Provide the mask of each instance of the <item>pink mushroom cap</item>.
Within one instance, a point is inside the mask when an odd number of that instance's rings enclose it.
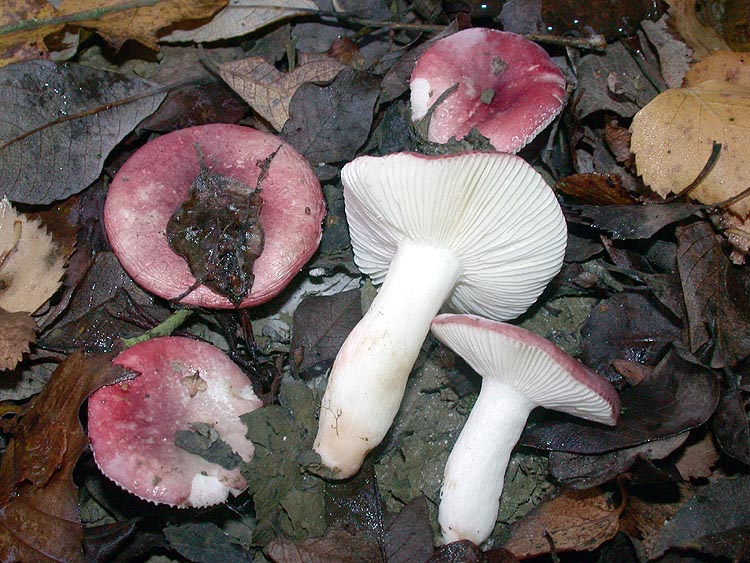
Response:
[[[133,154],[121,168],[111,182],[104,210],[104,223],[110,244],[125,270],[139,284],[150,292],[167,299],[176,299],[194,285],[195,281],[186,261],[171,249],[166,238],[166,227],[171,215],[181,206],[201,168],[196,146],[200,146],[205,164],[211,171],[240,180],[251,189],[255,189],[262,161],[279,148],[261,185],[262,207],[259,218],[265,240],[263,251],[253,266],[254,283],[251,291],[239,306],[248,307],[265,302],[277,295],[310,258],[317,248],[322,232],[321,222],[325,213],[325,205],[320,185],[309,163],[289,145],[277,137],[248,127],[223,124],[211,124],[174,131],[149,142]],[[230,300],[202,284],[179,301],[183,304],[214,308],[234,308]]]
[[[209,344],[184,337],[158,337],[135,345],[119,354],[113,362],[139,373],[135,379],[100,388],[88,400],[88,423],[89,437],[95,460],[102,472],[121,487],[143,499],[179,507],[202,507],[224,502],[230,493],[237,495],[247,487],[239,468],[227,469],[175,445],[175,437],[178,430],[190,431],[193,423],[204,423],[212,426],[219,435],[244,462],[251,461],[254,451],[253,444],[245,437],[246,427],[239,417],[262,406],[248,379],[223,351]]]
[[[482,28],[470,28],[436,41],[419,58],[411,76],[411,92],[412,120],[422,119],[444,92],[457,84],[457,89],[442,101],[431,115],[428,132],[428,141],[446,143],[452,137],[462,139],[475,127],[486,137],[497,151],[515,153],[528,143],[551,122],[562,109],[566,94],[566,80],[542,47],[517,34]]]

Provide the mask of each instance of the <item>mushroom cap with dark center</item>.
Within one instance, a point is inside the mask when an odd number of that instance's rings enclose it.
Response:
[[[177,299],[196,283],[185,260],[171,249],[166,238],[166,226],[171,216],[187,197],[190,188],[200,171],[200,162],[196,146],[200,147],[204,163],[212,172],[240,180],[251,190],[255,189],[263,160],[278,149],[260,186],[263,203],[259,218],[264,235],[263,251],[253,266],[254,281],[252,289],[240,306],[245,307],[264,303],[279,293],[315,252],[321,236],[325,205],[319,182],[308,162],[290,146],[277,137],[248,127],[222,124],[211,124],[174,131],[149,142],[133,154],[117,173],[110,186],[104,211],[104,222],[110,244],[124,268],[133,279],[147,290],[166,299]],[[179,300],[182,304],[216,308],[233,308],[230,300],[201,284]]]
[[[619,416],[620,401],[616,391],[608,381],[571,357],[549,341],[524,328],[471,315],[442,314],[436,317],[430,327],[434,335],[458,354],[482,377],[500,380],[518,390],[535,406],[539,406],[563,412],[592,421],[610,425],[616,424]]]
[[[376,283],[382,282],[398,246],[406,243],[450,250],[459,261],[461,274],[447,302],[453,310],[480,314],[498,320],[511,319],[525,312],[560,269],[566,246],[567,231],[564,217],[554,194],[539,173],[517,156],[488,152],[471,152],[434,158],[412,153],[401,153],[378,157],[363,156],[346,165],[342,171],[347,219],[357,266]]]
[[[96,462],[104,474],[126,490],[146,500],[181,507],[207,506],[223,502],[229,493],[238,494],[247,486],[239,467],[228,469],[175,445],[175,436],[180,431],[190,432],[196,423],[211,427],[242,461],[250,461],[254,451],[253,445],[245,436],[247,429],[239,417],[260,407],[262,402],[255,396],[249,380],[224,352],[209,344],[184,337],[159,337],[129,347],[114,359],[114,363],[139,373],[135,379],[101,388],[88,399],[88,423],[89,437]]]
[[[456,90],[441,101],[430,117],[428,140],[445,144],[452,137],[462,139],[475,127],[487,138],[497,151],[516,153],[547,126],[561,110],[566,96],[566,80],[542,47],[517,34],[482,28],[469,28],[434,42],[417,61],[411,77],[411,93],[412,119],[417,120],[426,116],[428,111],[449,88],[457,86]]]

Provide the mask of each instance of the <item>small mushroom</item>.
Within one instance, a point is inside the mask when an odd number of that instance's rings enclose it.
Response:
[[[507,466],[513,448],[522,432],[529,414],[535,407],[542,406],[603,424],[614,425],[618,421],[620,406],[619,397],[609,382],[569,356],[550,342],[523,328],[470,315],[441,314],[434,319],[431,328],[434,335],[458,354],[483,378],[481,391],[447,461],[442,488],[438,517],[445,543],[466,539],[478,544],[484,541],[494,529]]]
[[[139,373],[134,379],[101,388],[88,399],[88,424],[89,438],[96,463],[104,474],[124,489],[146,500],[181,507],[204,507],[224,502],[230,492],[235,495],[247,488],[238,464],[252,460],[254,445],[245,437],[246,428],[239,416],[262,406],[248,379],[224,352],[209,344],[182,337],[158,337],[127,348],[114,359],[114,363]],[[188,448],[177,446],[181,438],[188,444]]]
[[[416,121],[425,117],[433,105],[437,104],[429,118],[428,141],[445,144],[452,137],[461,140],[475,127],[498,151],[516,153],[548,125],[562,109],[566,93],[566,80],[542,47],[517,34],[484,28],[469,28],[436,41],[419,58],[410,78],[412,119]],[[455,87],[455,91],[446,95],[447,90]]]
[[[409,374],[435,315],[446,301],[453,310],[478,313],[496,319],[511,319],[523,313],[537,298],[561,266],[566,244],[566,226],[559,204],[542,177],[519,157],[489,151],[437,157],[406,153],[378,157],[360,156],[342,169],[346,212],[356,264],[375,284],[384,283],[368,312],[347,338],[335,360],[321,406],[318,431],[313,447],[334,477],[345,478],[357,472],[368,451],[381,443],[399,408]]]
[[[275,136],[247,127],[223,124],[211,124],[174,131],[149,142],[133,154],[117,173],[110,186],[104,210],[104,222],[109,242],[124,268],[133,279],[148,291],[167,299],[179,299],[181,304],[217,308],[232,308],[234,303],[205,285],[198,285],[185,260],[170,248],[166,235],[167,223],[186,198],[193,183],[201,170],[200,153],[204,164],[211,171],[240,181],[248,187],[248,200],[258,186],[263,202],[259,218],[264,236],[263,248],[253,267],[254,281],[250,292],[239,306],[244,307],[260,304],[277,295],[315,252],[321,236],[321,222],[326,210],[319,182],[307,161],[289,145]],[[268,169],[257,187],[264,165]]]

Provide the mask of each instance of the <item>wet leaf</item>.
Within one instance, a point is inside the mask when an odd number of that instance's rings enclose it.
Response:
[[[363,72],[352,70],[341,71],[331,84],[323,87],[308,83],[300,86],[292,99],[290,107],[290,119],[286,122],[281,136],[314,164],[335,162],[352,159],[368,137],[373,117],[373,111],[378,95],[379,78]]]
[[[425,496],[419,496],[405,506],[391,521],[387,528],[386,533],[384,549],[388,563],[409,563],[426,561],[433,554],[433,532],[430,523],[428,502]]]
[[[510,526],[511,539],[502,546],[517,557],[524,558],[550,553],[553,544],[556,552],[592,550],[611,538],[617,533],[620,510],[612,506],[607,495],[597,488],[581,493],[568,492],[561,495],[535,509],[522,520]]]
[[[570,205],[565,207],[591,220],[590,226],[609,232],[614,239],[643,239],[650,238],[664,227],[683,220],[699,212],[702,206],[684,203],[652,204],[641,205]]]
[[[296,542],[280,537],[272,541],[267,548],[266,552],[274,563],[384,563],[377,542],[369,535],[365,533],[359,533],[353,534],[343,529],[331,527],[326,531],[325,536],[307,539],[301,542]]]
[[[746,465],[750,465],[750,426],[746,412],[747,399],[738,388],[730,388],[723,391],[716,413],[712,422],[713,433],[718,445],[723,452]]]
[[[703,358],[713,367],[717,368],[735,365],[750,354],[750,311],[742,303],[732,301],[730,296],[737,291],[732,285],[733,278],[728,275],[734,267],[722,251],[720,239],[707,222],[697,222],[690,225],[679,227],[676,231],[678,242],[677,264],[683,288],[688,320],[688,344],[691,351]]]
[[[696,59],[700,59],[715,50],[729,50],[729,46],[710,25],[701,22],[698,18],[696,12],[696,3],[690,0],[665,0],[669,7],[670,20],[671,24],[692,50]]]
[[[187,198],[172,215],[167,223],[166,234],[170,248],[187,261],[191,273],[196,279],[195,285],[187,290],[186,295],[202,284],[228,298],[237,308],[252,289],[254,278],[252,266],[263,250],[264,236],[258,219],[263,202],[261,192],[262,183],[275,152],[264,161],[257,164],[261,169],[257,187],[251,187],[234,178],[211,171],[204,163],[200,147],[196,147],[198,151],[201,171],[190,187]],[[185,295],[181,295],[174,300],[178,301]]]
[[[108,356],[86,357],[76,352],[59,366],[47,387],[33,399],[12,431],[13,438],[3,456],[0,466],[0,561],[83,562],[82,536],[76,488],[73,483],[72,474],[75,465],[87,442],[78,417],[80,406],[87,396],[103,385],[109,384],[124,376],[121,368],[114,366]]]
[[[347,67],[333,59],[325,56],[319,58],[312,58],[307,62],[303,61],[290,72],[281,72],[261,57],[255,57],[219,64],[218,69],[219,75],[258,113],[278,131],[282,129],[289,118],[289,108],[293,95],[302,84],[310,82],[324,83],[333,80],[339,72]]]
[[[750,141],[750,87],[719,81],[711,80],[692,87],[666,90],[635,115],[631,126],[632,136],[631,148],[636,156],[636,166],[645,183],[663,197],[681,191],[693,182],[709,159],[715,142],[722,144],[719,156],[712,170],[695,189],[690,192],[690,197],[706,204],[718,203],[733,197],[750,185],[750,163],[745,157],[745,148]],[[743,219],[750,213],[750,199],[746,198],[732,204],[729,209]]]
[[[360,291],[355,289],[328,296],[312,296],[303,300],[294,312],[291,348],[294,354],[292,368],[296,374],[307,378],[322,373],[330,367],[343,342],[362,316]]]
[[[629,205],[637,202],[623,187],[619,176],[612,174],[586,173],[567,176],[559,180],[555,188],[572,197],[590,204],[599,205]]]
[[[445,545],[438,549],[425,563],[516,563],[519,561],[510,552],[502,548],[490,550],[492,551],[482,552],[479,547],[467,540],[463,540]]]
[[[748,547],[747,543],[750,532],[750,514],[747,510],[747,501],[750,496],[750,477],[744,476],[736,478],[728,478],[717,481],[698,491],[664,526],[654,548],[653,556],[658,557],[664,554],[670,548],[692,549],[708,555],[721,556],[731,559]]]
[[[317,11],[317,5],[310,0],[230,0],[229,4],[219,12],[207,23],[194,29],[177,30],[160,39],[165,42],[207,42],[230,38],[248,34],[272,23],[298,15],[306,15],[310,10]]]
[[[96,70],[75,64],[59,65],[43,60],[12,64],[0,70],[0,100],[5,118],[0,123],[0,181],[10,200],[34,204],[46,204],[81,191],[99,177],[104,161],[110,152],[141,120],[154,111],[164,95],[144,95],[154,87],[151,83],[112,72]]]
[[[252,553],[239,544],[230,536],[215,524],[208,522],[190,523],[165,528],[164,533],[169,545],[181,555],[196,563],[249,563],[253,561]]]
[[[342,482],[330,482],[326,488],[326,502],[327,518],[329,525],[363,533],[372,537],[381,548],[384,544],[386,512],[385,507],[378,485],[372,463],[368,462],[352,479]]]
[[[2,330],[0,334],[0,370],[10,370],[14,369],[23,356],[30,351],[29,345],[35,343],[37,325],[33,318],[27,313],[21,311],[13,313],[0,309],[0,326]]]
[[[648,376],[638,385],[621,393],[621,417],[616,427],[604,427],[557,416],[535,421],[528,425],[521,438],[520,443],[538,448],[584,454],[594,454],[633,446],[654,440],[673,436],[701,425],[706,422],[716,409],[719,397],[719,382],[712,371],[683,360],[675,352],[670,352]]]
[[[39,222],[30,220],[24,215],[17,212],[4,197],[0,202],[0,308],[9,312],[21,312],[34,313],[59,289],[64,272],[67,254],[62,251]]]

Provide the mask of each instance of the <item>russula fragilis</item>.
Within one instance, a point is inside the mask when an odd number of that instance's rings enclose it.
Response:
[[[346,213],[356,262],[361,271],[382,285],[368,312],[347,338],[335,360],[321,405],[318,432],[313,447],[334,476],[344,478],[358,471],[367,452],[382,441],[398,410],[409,374],[435,315],[446,301],[452,309],[507,320],[523,313],[537,298],[561,266],[566,244],[566,226],[559,204],[543,178],[522,159],[509,154],[472,152],[438,157],[406,153],[378,157],[360,156],[342,169]]]
[[[505,473],[512,450],[519,438],[531,410],[539,405],[599,423],[613,425],[618,421],[620,406],[619,397],[610,383],[543,338],[523,328],[470,315],[443,314],[436,317],[431,326],[434,335],[458,354],[483,378],[481,391],[446,464],[439,510],[439,521],[445,543],[466,539],[478,544],[487,539],[495,526]]]
[[[179,507],[203,507],[223,502],[230,492],[236,495],[247,487],[238,466],[229,468],[210,461],[175,444],[178,435],[207,430],[231,448],[235,461],[250,461],[254,451],[253,444],[245,437],[246,428],[239,417],[262,406],[246,376],[221,350],[209,344],[182,337],[158,337],[135,345],[121,352],[113,362],[138,373],[134,379],[101,388],[88,399],[88,432],[95,460],[103,473],[123,488],[143,499]]]
[[[419,58],[410,77],[412,119],[416,121],[426,116],[431,107],[439,101],[429,119],[428,140],[444,144],[452,137],[461,140],[475,127],[498,151],[516,153],[548,125],[562,109],[566,93],[566,80],[542,47],[517,34],[484,28],[470,28],[436,41]],[[455,91],[439,100],[446,91],[454,87]]]
[[[117,173],[110,186],[104,210],[104,222],[110,244],[127,273],[146,290],[167,299],[180,299],[181,304],[217,308],[231,308],[234,304],[203,284],[188,292],[196,283],[186,261],[171,249],[166,238],[166,226],[173,213],[179,208],[200,171],[200,152],[207,168],[216,173],[239,180],[248,186],[250,199],[262,169],[263,161],[273,155],[266,174],[260,181],[260,194],[263,200],[259,221],[264,233],[264,247],[253,266],[254,282],[251,291],[239,306],[245,307],[263,303],[278,294],[314,253],[321,237],[321,222],[325,212],[324,200],[318,180],[307,161],[290,146],[275,136],[247,127],[223,124],[211,124],[174,131],[149,142],[133,154]]]

